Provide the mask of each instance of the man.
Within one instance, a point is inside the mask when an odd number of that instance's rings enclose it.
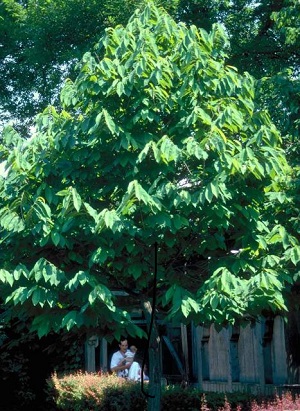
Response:
[[[127,339],[121,339],[119,343],[119,350],[113,354],[111,359],[110,368],[112,372],[116,372],[119,377],[127,378],[128,374],[128,369],[130,368],[132,361],[128,362],[128,360],[126,363],[126,352],[128,348],[128,343]]]

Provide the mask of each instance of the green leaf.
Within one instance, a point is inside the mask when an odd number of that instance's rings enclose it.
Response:
[[[28,290],[27,287],[18,286],[20,287],[17,288],[6,298],[5,303],[7,303],[12,300],[13,300],[14,305],[17,306],[18,304],[22,304],[27,300],[30,295],[31,290]]]
[[[34,306],[38,305],[43,306],[44,304],[45,295],[45,291],[40,287],[38,287],[33,291],[32,298],[32,302]]]
[[[183,226],[187,226],[189,225],[189,221],[184,217],[181,216],[177,214],[175,214],[172,219],[173,224],[176,230],[178,230],[182,228]]]
[[[184,141],[184,142],[186,145],[186,150],[188,155],[191,156],[195,156],[197,159],[201,159],[205,160],[209,157],[208,156],[207,152],[203,149],[198,141],[193,137],[189,137],[189,138]]]
[[[162,208],[160,203],[156,198],[149,195],[146,191],[139,183],[137,180],[135,180],[130,183],[129,183],[127,191],[129,195],[133,192],[138,200],[143,202],[145,205],[149,205],[154,208],[158,209]]]
[[[62,327],[67,329],[67,331],[69,331],[75,326],[79,327],[82,323],[82,321],[77,311],[71,310],[73,311],[71,311],[63,317],[61,325]]]
[[[167,292],[163,295],[163,302],[164,306],[168,304],[172,299],[176,288],[176,285],[172,285],[172,286],[168,288]]]
[[[34,209],[38,217],[44,220],[51,219],[51,211],[50,207],[46,204],[44,199],[42,197],[38,197],[33,206]]]
[[[290,258],[293,263],[295,266],[299,263],[300,259],[300,246],[296,245],[298,246],[295,246],[291,249]]]
[[[82,286],[89,282],[89,277],[86,272],[82,271],[79,271],[72,277],[66,285],[65,288],[71,290],[69,291],[73,292],[78,288],[79,284]]]
[[[211,306],[214,311],[218,306],[219,304],[219,300],[218,296],[214,293],[211,295],[210,302]]]
[[[212,185],[210,182],[206,187],[204,193],[205,197],[208,202],[211,202],[213,198],[214,194],[212,189]]]
[[[160,145],[161,157],[163,161],[168,163],[169,162],[173,161],[177,162],[181,157],[181,151],[178,147],[178,146],[173,143],[171,139],[168,138],[168,136],[164,136],[160,141]]]
[[[120,222],[120,218],[115,210],[106,210],[106,212],[104,216],[104,220],[107,227],[112,229],[113,232],[115,232],[117,228],[117,223]]]
[[[108,288],[103,285],[97,284],[89,294],[88,299],[88,300],[91,306],[92,305],[98,300],[99,300],[106,304],[106,306],[110,309],[114,309],[112,305],[111,294],[110,290],[108,290]]]
[[[108,128],[113,135],[115,134],[119,134],[119,132],[118,128],[115,123],[112,117],[106,109],[103,109],[103,111],[105,122]]]
[[[142,273],[143,275],[142,267],[141,263],[131,263],[129,267],[128,268],[128,273],[132,275],[135,280],[136,280],[141,277]]]
[[[189,296],[188,300],[191,307],[195,312],[196,313],[198,313],[200,311],[200,307],[198,302],[194,299],[190,297]]]
[[[8,231],[16,232],[20,232],[24,230],[24,223],[23,221],[16,212],[3,208],[5,209],[0,210],[0,223],[1,227]]]
[[[46,335],[51,331],[51,325],[50,318],[49,314],[41,314],[43,315],[36,316],[33,320],[31,328],[32,331],[37,331],[39,339]]]
[[[0,281],[3,283],[7,283],[11,286],[13,286],[14,281],[14,277],[11,273],[4,269],[0,269]]]
[[[94,220],[96,223],[98,220],[98,215],[96,210],[89,204],[85,202],[84,201],[84,206],[87,212]]]
[[[183,299],[182,301],[181,308],[183,315],[187,318],[189,314],[191,311],[191,307],[189,302],[188,299]]]
[[[81,207],[82,202],[81,198],[76,189],[77,188],[72,187],[72,193],[74,208],[75,208],[77,212],[79,212]]]
[[[198,117],[202,120],[203,124],[210,125],[211,125],[212,121],[211,117],[200,107],[195,107],[195,109],[194,109]]]
[[[60,242],[61,237],[59,233],[54,231],[52,231],[51,234],[51,238],[54,245],[57,246]]]
[[[282,226],[279,227],[279,232],[282,238],[283,246],[285,249],[289,247],[290,243],[288,235],[285,228]]]

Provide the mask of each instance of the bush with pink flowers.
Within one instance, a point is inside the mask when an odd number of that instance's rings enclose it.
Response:
[[[89,373],[77,372],[77,373],[59,376],[55,373],[47,381],[48,398],[55,410],[76,411],[147,411],[147,399],[141,390],[140,384],[123,379],[107,373]],[[202,392],[192,387],[183,388],[176,385],[170,385],[162,389],[161,411],[267,411],[300,410],[300,396],[286,392],[281,395],[276,395],[272,397],[260,397],[244,393],[226,393]]]
[[[60,376],[53,374],[51,378],[47,380],[47,385],[48,399],[55,405],[58,410],[73,411],[142,411],[147,409],[145,395],[141,392],[139,384],[134,383],[107,373],[90,373],[76,372],[78,373]]]

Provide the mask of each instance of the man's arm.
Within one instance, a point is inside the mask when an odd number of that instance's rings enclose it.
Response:
[[[114,372],[117,371],[121,371],[127,369],[129,369],[131,364],[132,363],[127,363],[125,362],[124,366],[122,361],[121,366],[120,364],[113,367],[109,367],[112,369],[110,370]]]
[[[131,364],[130,363],[126,363],[126,359],[124,358],[119,359],[115,354],[112,356],[110,368],[113,372],[117,371],[121,371],[127,369],[129,369]]]

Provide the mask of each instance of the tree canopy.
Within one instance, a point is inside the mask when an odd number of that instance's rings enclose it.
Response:
[[[32,118],[49,103],[57,106],[59,93],[63,79],[67,77],[75,78],[74,64],[99,38],[106,27],[126,23],[136,7],[142,7],[145,2],[141,0],[120,0],[48,1],[26,0],[28,1],[3,0],[0,5],[0,104],[2,124],[10,119],[22,133],[32,124]],[[177,22],[182,21],[210,31],[213,24],[220,23],[225,28],[230,40],[227,63],[239,68],[241,72],[245,70],[262,81],[256,84],[261,98],[261,103],[267,107],[273,119],[283,136],[289,136],[286,145],[289,150],[289,155],[298,158],[297,138],[299,134],[299,18],[300,6],[298,0],[265,0],[257,1],[247,0],[221,1],[201,0],[162,0],[154,2],[165,7]]]
[[[154,245],[158,246],[157,308],[169,319],[186,322],[227,324],[241,318],[255,317],[265,311],[286,310],[286,293],[297,277],[296,267],[300,255],[298,242],[277,217],[280,205],[287,201],[285,190],[290,172],[281,144],[281,138],[269,115],[255,100],[255,79],[247,73],[241,74],[226,62],[229,42],[222,26],[215,23],[210,31],[176,22],[163,10],[149,3],[143,10],[137,10],[126,25],[107,28],[101,39],[80,61],[77,79],[66,81],[61,93],[61,108],[48,107],[36,118],[36,134],[29,139],[23,138],[10,126],[5,129],[0,157],[6,161],[6,175],[0,182],[1,267],[0,277],[7,318],[23,315],[32,318],[31,330],[42,336],[53,330],[91,328],[107,338],[119,337],[123,332],[142,334],[130,319],[130,309],[117,294],[119,290],[128,292],[127,305],[149,299],[154,286]]]
[[[87,50],[98,40],[106,27],[122,23],[126,24],[129,18],[136,8],[145,2],[140,0],[129,0],[123,1],[109,0],[65,0],[55,1],[33,0],[20,1],[16,0],[3,0],[0,5],[0,105],[2,124],[10,120],[23,132],[27,133],[34,117],[40,111],[48,104],[57,104],[61,86],[66,77],[74,76],[73,67]],[[167,10],[171,10],[176,2],[166,2],[162,0],[160,3],[164,4]]]

